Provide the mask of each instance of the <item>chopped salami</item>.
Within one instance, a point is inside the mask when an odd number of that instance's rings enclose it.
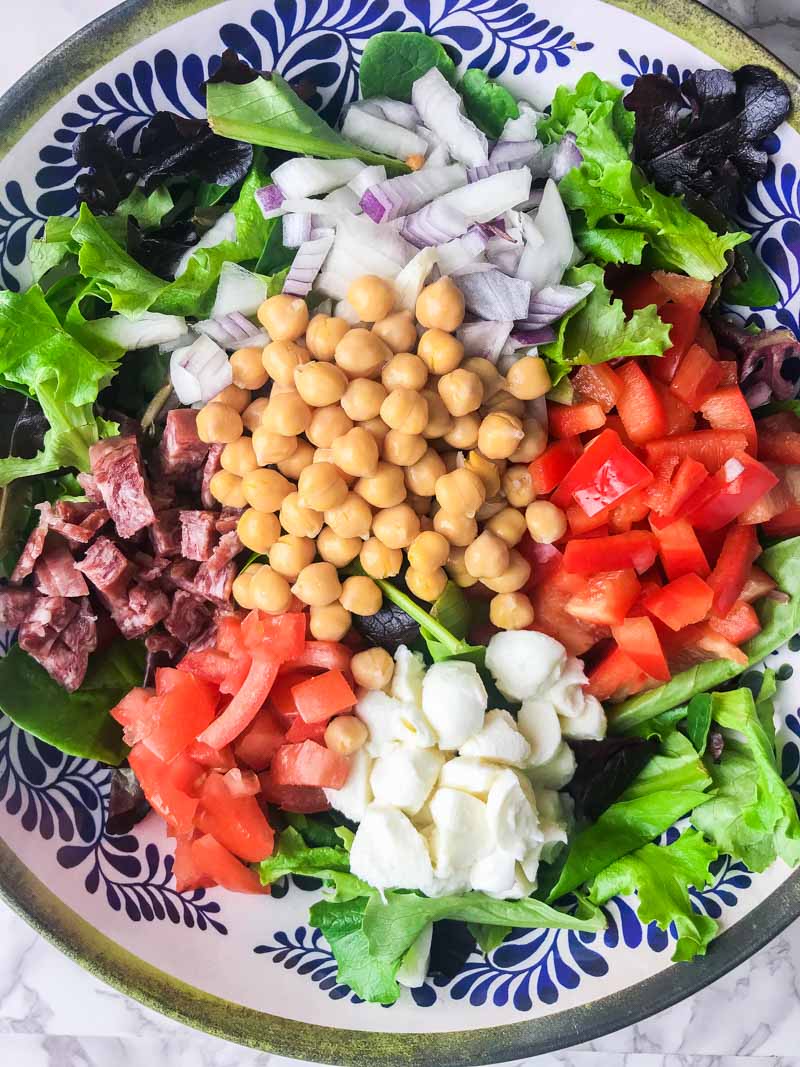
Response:
[[[164,623],[166,630],[184,645],[189,645],[208,627],[211,620],[210,613],[204,603],[187,591],[178,589],[173,596],[170,612]]]
[[[237,529],[238,522],[245,509],[224,507],[220,515],[216,521],[216,529],[218,533],[225,534]]]
[[[70,509],[75,507],[75,502],[64,502],[60,501],[56,505],[55,513],[49,510],[42,513],[42,522],[50,528],[74,544],[88,544],[94,537],[100,528],[108,522],[110,517],[107,509],[91,504],[82,506],[92,509],[83,515]],[[64,517],[72,514],[75,521]],[[46,505],[38,505],[40,510]]]
[[[103,499],[94,476],[88,473],[80,472],[77,476],[77,480],[83,490],[89,501],[99,504],[103,504]]]
[[[131,564],[116,545],[106,537],[99,537],[88,549],[83,559],[76,564],[77,568],[100,592],[118,594],[126,587],[132,572]]]
[[[79,601],[56,597],[40,597],[28,618],[20,628],[18,638],[20,647],[40,663],[56,682],[71,693],[80,687],[86,673],[89,655],[97,646],[96,620],[87,597]]]
[[[231,562],[221,568],[211,569],[211,559],[200,566],[195,577],[194,588],[197,594],[219,605],[224,605],[231,601],[233,583],[237,573],[235,565]]]
[[[74,558],[67,545],[61,538],[51,537],[48,541],[42,554],[35,565],[34,576],[37,588],[44,596],[77,597],[84,597],[88,595],[89,589],[83,574],[77,567]]]
[[[193,474],[200,469],[205,462],[209,449],[208,445],[200,440],[196,429],[197,412],[191,409],[183,408],[170,410],[167,414],[165,425],[159,449],[159,456],[162,473],[168,478],[188,474]]]
[[[238,535],[235,531],[223,534],[208,560],[207,565],[210,572],[216,572],[224,568],[241,552],[243,547]]]
[[[110,513],[120,537],[129,538],[155,522],[155,514],[148,493],[141,457],[136,439],[132,435],[102,440],[89,447],[92,470],[106,507]]]
[[[112,616],[124,637],[130,639],[143,636],[167,616],[170,609],[169,601],[163,590],[152,584],[135,582],[128,591],[126,604],[111,607]]]
[[[78,612],[62,632],[61,639],[67,647],[76,652],[85,652],[86,656],[97,648],[98,641],[97,628],[97,620],[88,598],[83,598],[78,603]]]
[[[40,595],[34,590],[29,588],[23,588],[1,587],[0,592],[0,624],[11,629],[16,628],[24,622],[38,600]]]
[[[155,672],[160,667],[171,667],[178,661],[185,649],[185,645],[169,634],[155,632],[148,635],[145,639],[145,644],[147,652],[145,675],[142,683],[144,687],[152,687],[155,682]]]
[[[165,557],[176,556],[180,554],[182,537],[181,532],[180,513],[178,509],[169,509],[158,513],[154,523],[149,530],[151,540],[156,556]]]
[[[196,573],[198,570],[198,565],[193,562],[184,560],[180,560],[173,563],[170,567],[167,576],[171,584],[178,589],[182,589],[190,593],[194,593],[194,582]]]
[[[217,626],[216,622],[212,622],[188,647],[188,651],[201,651],[212,647],[216,644],[217,630]]]
[[[179,516],[181,527],[181,554],[184,558],[200,562],[208,560],[212,553],[216,536],[215,517],[211,511],[187,510],[181,510]]]
[[[42,596],[38,598],[27,618],[20,627],[18,641],[21,648],[33,655],[46,655],[66,627],[78,613],[78,603],[67,598]]]
[[[150,582],[157,580],[169,567],[170,560],[160,557],[152,557],[143,552],[136,552],[133,557],[133,561],[137,567],[137,576],[141,581]]]
[[[59,500],[55,504],[54,510],[57,517],[67,523],[80,524],[87,516],[96,511],[101,506],[91,501]]]
[[[11,584],[15,585],[20,583],[33,572],[34,567],[44,548],[47,532],[47,525],[40,521],[39,525],[32,531],[10,577]]]
[[[204,508],[213,509],[218,507],[218,503],[211,493],[210,488],[210,484],[213,477],[217,472],[221,470],[221,456],[223,449],[223,445],[211,445],[208,451],[208,455],[203,470],[201,486],[201,501]]]

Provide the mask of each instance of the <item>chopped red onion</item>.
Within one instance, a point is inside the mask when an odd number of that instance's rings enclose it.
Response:
[[[535,328],[528,328],[526,323],[517,323],[511,337],[522,346],[533,345],[537,346],[555,341],[555,332],[551,327],[547,326]]]
[[[464,295],[466,307],[471,313],[482,319],[498,321],[517,320],[526,314],[530,298],[530,285],[523,280],[510,277],[495,269],[458,276],[455,280]]]
[[[184,348],[178,348],[172,353],[170,361],[170,378],[176,394],[182,404],[206,403],[232,383],[232,372],[228,358],[224,350],[208,336],[201,336],[190,345]]]
[[[533,400],[526,401],[526,413],[529,417],[534,418],[546,431],[549,426],[549,420],[546,395],[543,395]]]
[[[387,173],[385,167],[381,165],[375,165],[373,166],[367,166],[354,177],[348,184],[348,188],[352,190],[358,198],[360,200],[366,190],[387,180]]]
[[[559,283],[572,259],[575,249],[570,223],[555,182],[549,179],[545,187],[542,200],[534,222],[525,214],[520,215],[525,237],[525,247],[517,272],[517,276],[530,282],[532,291],[537,292],[549,285]]]
[[[255,194],[255,198],[265,218],[271,218],[280,213],[280,209],[283,202],[286,198],[284,193],[277,185],[271,184],[256,190]]]
[[[485,233],[477,226],[472,226],[465,235],[438,246],[437,249],[439,268],[443,274],[450,274],[472,263],[477,262],[482,255],[488,243]]]
[[[442,244],[466,232],[469,224],[463,213],[447,204],[443,198],[429,204],[417,211],[398,220],[400,233],[406,241],[418,248]]]
[[[466,357],[481,356],[488,359],[492,362],[496,362],[510,334],[513,324],[512,320],[500,321],[478,321],[465,323],[456,330],[457,339],[464,345],[464,353]]]
[[[526,167],[520,167],[515,169],[496,173],[452,191],[441,198],[441,202],[459,210],[472,222],[481,223],[489,222],[528,198],[532,181],[530,169]]]
[[[324,261],[334,244],[334,235],[330,235],[307,241],[299,248],[285,280],[283,288],[284,293],[305,297],[311,290],[313,284],[322,267]]]
[[[264,330],[254,324],[245,316],[237,312],[228,314],[196,323],[194,329],[209,337],[222,347],[229,351],[234,351],[239,348],[253,346],[262,346],[269,343],[269,337]]]
[[[365,164],[356,159],[320,159],[304,156],[289,159],[277,167],[271,173],[272,182],[289,198],[310,197],[326,194],[346,184],[365,168]]]
[[[518,101],[519,116],[506,121],[499,141],[521,141],[535,139],[537,135],[538,120],[544,116],[525,101]]]
[[[519,264],[523,249],[521,244],[511,243],[501,238],[495,238],[489,241],[486,250],[486,259],[494,266],[506,274],[515,275]]]
[[[343,186],[329,193],[323,198],[322,203],[350,214],[359,214],[361,210],[359,202],[359,198],[353,190],[347,186]]]
[[[370,187],[363,195],[360,202],[362,209],[375,222],[384,222],[413,213],[432,201],[466,184],[466,172],[463,166],[457,164],[438,168],[429,168],[392,178]]]
[[[526,165],[532,168],[540,160],[544,153],[543,145],[537,140],[515,141],[505,140],[497,143],[490,154],[489,165],[498,165],[503,164],[513,167]]]
[[[591,294],[595,284],[587,282],[576,286],[570,286],[559,284],[547,286],[532,296],[526,317],[526,324],[533,328],[550,324],[556,321]]]
[[[504,173],[514,168],[510,163],[492,162],[473,167],[467,168],[467,179],[470,184],[477,182],[500,173]]]
[[[312,227],[312,217],[309,212],[285,214],[282,220],[283,231],[282,236],[283,243],[286,248],[297,248],[310,238]]]
[[[425,155],[428,147],[426,142],[415,133],[401,126],[370,114],[359,108],[349,107],[342,126],[342,134],[351,141],[367,149],[402,160],[412,155]]]
[[[547,162],[550,176],[554,181],[559,182],[573,169],[581,165],[583,161],[583,156],[577,145],[576,135],[568,130],[557,145],[555,145],[549,155]]]
[[[478,166],[488,161],[488,141],[484,134],[464,115],[461,97],[437,68],[433,67],[412,84],[412,102],[421,116],[423,123],[446,145],[452,157],[467,166]]]
[[[449,165],[452,161],[449,150],[446,145],[440,143],[431,148],[423,166],[423,169],[434,167]]]

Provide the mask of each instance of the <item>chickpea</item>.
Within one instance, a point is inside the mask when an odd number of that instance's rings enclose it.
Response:
[[[211,444],[228,444],[241,437],[243,430],[242,418],[238,411],[228,405],[212,401],[204,406],[197,414],[196,427],[198,435],[203,442]]]
[[[287,437],[294,437],[304,432],[310,425],[312,418],[312,411],[296,392],[289,392],[271,396],[270,401],[262,420],[262,426],[266,429]]]
[[[412,313],[406,310],[401,310],[388,315],[382,319],[375,322],[372,330],[394,353],[409,353],[417,342],[417,334],[416,327]]]
[[[240,517],[237,524],[237,533],[244,546],[252,551],[263,555],[267,554],[273,543],[277,540],[281,533],[280,524],[274,514],[261,512],[249,507]]]
[[[427,443],[421,435],[408,434],[396,429],[391,429],[383,440],[382,455],[384,460],[402,467],[407,467],[418,461],[425,453],[427,449]]]
[[[352,486],[357,479],[337,467],[333,460],[333,452],[332,448],[317,448],[314,453],[314,464],[325,463],[331,464],[336,468],[337,472],[348,488]]]
[[[406,503],[413,509],[420,519],[420,526],[421,530],[427,530],[433,528],[431,519],[429,513],[431,509],[432,501],[432,495],[424,496],[413,494],[408,494],[406,498]]]
[[[567,520],[564,511],[549,501],[541,500],[529,503],[524,514],[529,534],[536,543],[545,544],[551,544],[563,538],[567,529]]]
[[[441,568],[428,572],[421,572],[410,566],[406,571],[405,579],[406,586],[413,595],[427,602],[432,603],[444,592],[448,580],[446,572]]]
[[[419,391],[425,386],[428,376],[428,368],[419,356],[403,352],[393,356],[383,368],[381,375],[382,384],[390,392],[400,389],[406,390]]]
[[[513,465],[507,468],[502,480],[502,489],[508,503],[514,507],[523,508],[530,504],[534,499],[535,495],[533,488],[530,472],[526,465]]]
[[[504,509],[505,501],[499,497],[485,502],[476,514],[476,519],[480,524],[484,524],[495,515]]]
[[[220,462],[222,469],[238,476],[242,477],[250,471],[256,469],[258,465],[251,438],[242,436],[238,440],[225,445],[220,456]]]
[[[439,453],[445,465],[447,474],[463,466],[463,453],[449,449],[440,451]]]
[[[422,435],[429,440],[441,438],[451,430],[454,420],[436,389],[423,389],[420,394],[426,401],[428,405],[428,421]]]
[[[349,633],[351,625],[351,615],[339,602],[327,605],[311,607],[309,615],[309,627],[311,634],[316,640],[339,641]],[[356,720],[361,726],[360,720]]]
[[[221,470],[214,474],[210,481],[209,486],[210,493],[218,502],[224,506],[235,508],[242,508],[246,506],[247,502],[244,492],[241,478],[227,471]]]
[[[424,362],[431,374],[442,375],[452,371],[459,367],[464,355],[464,346],[456,337],[442,329],[428,329],[420,337],[417,348],[419,356]]]
[[[495,365],[489,360],[483,357],[471,357],[462,362],[462,368],[476,374],[482,381],[484,388],[484,400],[487,400],[504,386],[504,382]]]
[[[337,345],[334,358],[337,365],[352,379],[363,377],[372,377],[393,356],[390,348],[376,335],[364,328],[355,328],[348,331]]]
[[[490,578],[496,578],[502,575],[509,565],[509,549],[505,541],[490,531],[484,530],[475,541],[466,548],[464,559],[465,566],[470,574],[479,579]]]
[[[486,494],[484,484],[480,477],[472,471],[464,469],[457,469],[439,478],[436,484],[435,493],[438,503],[443,510],[454,515],[462,515],[468,518],[472,518],[484,502]]]
[[[527,418],[522,420],[523,432],[523,437],[516,449],[508,459],[513,463],[529,463],[535,459],[544,452],[547,446],[548,436],[546,428],[534,418]]]
[[[341,369],[331,363],[312,361],[296,367],[294,373],[294,385],[302,399],[311,407],[319,408],[334,404],[340,400],[348,385],[347,377]]]
[[[354,487],[355,491],[374,507],[381,508],[392,507],[403,502],[406,495],[403,469],[390,463],[380,461],[373,476],[359,478]]]
[[[294,386],[294,372],[297,367],[309,361],[309,354],[307,350],[293,341],[279,340],[274,340],[266,345],[262,352],[262,360],[263,366],[274,383],[285,386]]]
[[[478,580],[469,573],[464,562],[465,552],[465,547],[451,546],[445,568],[451,580],[461,588],[469,588],[476,585]]]
[[[506,375],[506,379],[508,391],[515,397],[522,400],[532,400],[544,395],[550,390],[552,385],[545,361],[539,357],[528,355],[519,359],[510,367]]]
[[[394,303],[394,291],[392,285],[383,278],[373,275],[362,275],[349,285],[346,299],[363,322],[375,322],[385,318],[392,310]]]
[[[298,482],[298,491],[302,505],[323,512],[340,504],[346,499],[348,492],[347,485],[333,464],[325,462],[315,462],[301,472]]]
[[[341,604],[352,614],[363,616],[370,616],[375,614],[380,610],[383,600],[382,594],[380,589],[371,578],[362,576],[356,576],[346,579],[343,585],[340,600]]]
[[[427,401],[417,392],[411,389],[399,388],[389,393],[381,406],[380,413],[381,417],[390,428],[400,430],[409,434],[421,434],[426,426],[428,417]]]
[[[530,577],[531,567],[527,560],[515,549],[509,549],[509,565],[503,574],[496,578],[483,578],[483,584],[492,591],[496,593],[506,593],[515,592],[525,586]]]
[[[273,341],[295,341],[305,333],[309,322],[309,313],[304,299],[288,294],[278,294],[264,301],[257,310],[257,317]]]
[[[415,312],[418,322],[426,328],[436,328],[452,332],[462,324],[465,312],[464,296],[449,276],[444,276],[436,282],[423,288],[416,302]]]
[[[428,447],[422,456],[405,470],[405,482],[408,490],[412,493],[427,497],[431,497],[435,492],[436,481],[446,473],[445,464],[440,455],[433,449]]]
[[[396,576],[401,569],[403,557],[401,549],[391,549],[376,537],[371,537],[364,543],[360,550],[359,557],[360,563],[366,574],[375,579],[384,579]]]
[[[464,465],[464,469],[474,472],[483,481],[487,500],[494,497],[499,493],[501,485],[501,469],[500,464],[488,459],[478,451],[473,450],[469,454]],[[480,513],[482,509],[476,514],[478,518],[484,518]]]
[[[481,424],[478,437],[478,448],[488,459],[506,459],[516,450],[524,436],[524,432],[521,419],[503,412],[495,412],[486,415]]]
[[[322,559],[338,567],[344,567],[358,556],[364,542],[359,538],[343,538],[338,535],[329,527],[324,526],[317,538],[317,550]]]
[[[433,516],[433,526],[435,531],[443,535],[452,545],[463,548],[475,540],[478,534],[478,526],[474,518],[469,518],[462,514],[453,514],[441,509]]]
[[[294,451],[287,459],[277,461],[278,470],[286,477],[296,482],[303,470],[313,462],[314,452],[313,446],[305,440],[296,439],[296,447]]]
[[[335,439],[332,445],[332,455],[336,466],[350,475],[357,477],[369,477],[375,473],[379,458],[379,448],[374,436],[363,427],[355,427]]]
[[[262,611],[269,613],[282,613],[288,610],[292,602],[292,593],[286,578],[269,566],[262,566],[252,580],[250,586],[250,596],[255,607]]]
[[[298,445],[298,438],[286,436],[267,429],[262,425],[255,430],[252,437],[252,445],[258,465],[265,466],[275,464],[289,459],[296,452]]]
[[[323,562],[311,563],[303,568],[292,587],[292,592],[304,603],[317,607],[329,605],[338,600],[342,592],[342,588],[336,569],[331,563]]]
[[[233,598],[239,606],[246,610],[252,610],[255,606],[252,597],[252,581],[256,574],[262,569],[263,565],[259,564],[253,563],[237,575],[233,582],[232,589]]]
[[[360,425],[372,435],[380,449],[385,439],[389,432],[389,426],[378,416],[362,423]]]
[[[448,559],[450,550],[449,542],[440,534],[432,530],[419,533],[410,544],[407,554],[409,563],[414,569],[422,573],[427,573],[438,569],[444,566]]]
[[[315,545],[312,539],[286,534],[278,538],[271,548],[269,554],[270,565],[274,571],[288,579],[294,581],[303,569],[313,561],[315,554]]]
[[[268,378],[267,373],[262,362],[262,350],[255,347],[244,347],[233,352],[230,358],[230,363],[234,384],[242,389],[256,390],[265,385]]]
[[[336,715],[329,723],[325,731],[324,738],[326,747],[333,752],[345,756],[350,756],[363,747],[369,735],[368,729],[364,723],[354,715]],[[331,610],[327,609],[312,609],[312,633],[313,631],[313,610],[324,611]],[[336,640],[338,638],[326,638]]]
[[[350,669],[356,684],[368,690],[381,690],[388,686],[393,676],[395,664],[393,658],[384,648],[374,647],[355,654],[351,660]]]
[[[485,528],[504,540],[509,547],[514,547],[522,538],[527,528],[525,517],[522,512],[513,507],[506,507],[487,521]]]
[[[247,473],[242,479],[242,490],[247,502],[251,507],[263,512],[278,512],[286,496],[293,491],[293,486],[285,477],[275,470],[264,468],[258,468]]]
[[[482,413],[485,415],[492,413],[506,413],[522,419],[525,413],[525,402],[513,397],[510,393],[505,390],[499,390],[482,405]]]
[[[306,331],[305,341],[309,351],[315,359],[329,362],[333,360],[336,346],[350,328],[349,324],[342,318],[321,314],[317,314],[311,318]]]
[[[483,385],[479,377],[475,373],[458,368],[444,375],[438,382],[438,391],[449,412],[456,417],[463,416],[478,410],[483,398]]]
[[[378,511],[373,518],[372,525],[373,534],[388,547],[392,549],[400,549],[408,547],[420,531],[419,517],[408,504],[404,503]]]
[[[245,428],[252,433],[261,425],[263,416],[269,403],[269,397],[261,396],[249,403],[242,413],[242,420]],[[237,388],[233,386],[229,388]]]
[[[324,516],[325,523],[337,534],[343,538],[360,538],[365,539],[369,536],[373,518],[371,507],[362,497],[353,492],[349,492],[342,503],[325,511]]]
[[[319,448],[331,448],[337,438],[349,432],[353,428],[353,424],[340,405],[336,403],[328,406],[314,409],[310,423],[306,429],[306,437]]]
[[[528,596],[521,592],[497,593],[491,600],[489,613],[491,624],[503,630],[520,630],[528,627],[534,622],[534,609]]]
[[[251,400],[250,390],[231,384],[224,389],[212,400],[216,403],[225,404],[233,408],[241,414],[243,414],[250,404]]]
[[[454,449],[465,450],[477,447],[481,419],[476,411],[453,419],[451,427],[444,435],[444,441]]]
[[[315,538],[323,527],[323,517],[321,513],[305,506],[300,501],[300,495],[296,491],[288,494],[282,502],[279,515],[280,525],[286,533],[305,538]]]
[[[388,392],[381,383],[364,377],[352,379],[341,399],[341,406],[350,419],[356,422],[365,422],[378,416],[383,402]]]

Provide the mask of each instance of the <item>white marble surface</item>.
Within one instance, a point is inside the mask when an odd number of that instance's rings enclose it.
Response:
[[[163,1018],[98,982],[39,938],[32,930],[0,903],[0,1067],[257,1067],[288,1067],[290,1061],[255,1053],[195,1032]],[[758,954],[700,994],[631,1028],[539,1060],[564,1067],[775,1067],[800,1064],[800,922]],[[45,53],[78,27],[114,5],[106,0],[29,0],[24,5],[2,0],[3,21],[0,93]],[[710,0],[709,5],[745,27],[795,69],[800,69],[800,0]]]

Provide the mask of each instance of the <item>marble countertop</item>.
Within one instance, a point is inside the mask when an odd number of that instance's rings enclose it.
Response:
[[[0,1067],[193,1067],[289,1067],[290,1061],[264,1055],[197,1033],[164,1018],[98,982],[45,942],[0,902]],[[539,1059],[569,1067],[781,1067],[800,1064],[800,920],[759,953],[705,991],[639,1024],[601,1039]],[[35,0],[16,7],[14,21],[3,26],[3,64],[0,70],[0,93],[44,54],[85,23],[115,5],[107,0]],[[800,70],[800,0],[708,0],[708,5],[745,28],[793,68]]]

